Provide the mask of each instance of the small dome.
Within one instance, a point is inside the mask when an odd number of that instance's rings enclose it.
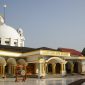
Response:
[[[15,59],[14,58],[10,58],[7,60],[7,64],[10,65],[15,65],[16,67],[17,64]]]
[[[2,65],[6,66],[6,62],[4,58],[2,57],[0,57],[0,65]]]
[[[23,59],[19,59],[18,62],[18,64],[27,66],[27,62]]]
[[[0,26],[0,38],[4,37],[7,38],[18,39],[19,37],[19,35],[17,31],[13,28],[5,24],[1,25]]]

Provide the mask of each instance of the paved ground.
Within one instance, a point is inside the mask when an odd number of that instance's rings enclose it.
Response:
[[[12,78],[0,79],[0,85],[69,85],[70,83],[80,79],[85,79],[85,76],[77,75],[79,76],[69,76],[62,78],[51,78],[43,79],[31,78],[27,78],[26,82],[18,81],[20,82],[15,82],[15,78]],[[85,85],[85,83],[84,83],[81,85]]]

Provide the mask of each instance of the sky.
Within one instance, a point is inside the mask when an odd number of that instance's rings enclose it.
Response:
[[[25,40],[25,47],[30,47],[34,48],[43,47],[47,47],[56,49],[60,47],[65,48],[70,48],[75,49],[81,51],[82,51],[85,46],[85,0],[5,0],[6,5],[7,3],[7,8],[5,10],[6,20],[6,24],[11,26],[15,28],[15,29],[22,28],[24,32]],[[3,15],[3,0],[0,0],[0,15]]]

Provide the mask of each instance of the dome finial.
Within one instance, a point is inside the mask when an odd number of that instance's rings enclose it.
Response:
[[[4,20],[2,16],[0,16],[0,25],[4,24]]]
[[[7,4],[6,6],[6,1],[4,0],[4,6],[3,4],[4,14],[4,22],[6,22],[6,10]]]

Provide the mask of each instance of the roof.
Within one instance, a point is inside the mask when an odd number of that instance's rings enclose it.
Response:
[[[4,38],[2,37],[8,38],[19,39],[19,37],[20,37],[18,33],[14,28],[9,26],[5,24],[1,25],[0,26],[0,38]]]
[[[20,37],[18,33],[14,28],[9,26],[4,23],[4,20],[2,16],[0,16],[0,38],[4,38],[2,37],[8,38],[19,39],[19,37]]]
[[[10,46],[4,45],[0,45],[0,50],[9,51],[14,52],[18,52],[22,53],[29,52],[35,50],[34,48],[24,47],[20,47]]]
[[[58,50],[46,47],[42,47],[35,49],[38,50],[47,50],[56,51]]]
[[[56,51],[58,50],[46,47],[35,48],[25,47],[20,47],[12,46],[4,45],[0,45],[0,50],[9,51],[14,52],[18,52],[22,53],[34,51],[39,50],[47,50]]]
[[[28,52],[39,50],[48,50],[55,51],[68,52],[72,55],[70,56],[82,56],[82,53],[73,49],[66,48],[62,48],[54,49],[46,47],[35,48],[25,47],[20,47],[10,46],[4,45],[0,45],[0,50],[6,51],[17,52],[23,53]]]
[[[70,55],[73,56],[82,56],[82,53],[74,49],[66,48],[59,48],[56,50],[63,52],[70,52]]]

